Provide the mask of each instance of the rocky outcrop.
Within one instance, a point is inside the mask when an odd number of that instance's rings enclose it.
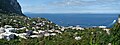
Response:
[[[17,1],[18,0],[0,0],[0,12],[5,12],[14,13],[18,14],[23,15],[22,10],[21,12],[21,7]]]

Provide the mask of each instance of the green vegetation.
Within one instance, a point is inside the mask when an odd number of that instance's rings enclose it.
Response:
[[[1,39],[0,41],[0,45],[108,45],[110,43],[113,45],[120,45],[120,24],[116,23],[113,28],[110,29],[110,35],[107,34],[106,31],[102,30],[104,29],[96,28],[91,28],[83,30],[78,30],[66,29],[66,30],[61,33],[63,34],[58,34],[55,36],[42,37],[38,38],[34,38],[22,39],[18,37],[19,38],[10,41],[4,40],[6,39]],[[0,25],[1,27],[5,25],[12,25],[14,27],[26,26],[29,30],[35,30],[30,28],[34,27],[34,24],[31,22],[36,21],[34,22],[49,21],[45,23],[46,25],[42,26],[40,26],[42,27],[36,30],[42,29],[41,30],[51,29],[54,28],[59,30],[58,27],[60,27],[55,25],[57,24],[51,23],[50,22],[50,21],[44,18],[30,18],[30,19],[27,17],[19,16],[13,15],[15,16],[7,16],[7,14],[4,14],[0,13],[1,18],[0,21],[1,22]],[[79,36],[82,38],[79,40],[75,40],[76,35],[77,36]],[[21,33],[25,31],[23,30],[21,31],[17,31],[17,33]],[[51,25],[49,26],[51,27],[47,27],[47,25]],[[13,20],[14,21],[10,21],[12,18]],[[14,20],[17,20],[17,22],[15,21]]]
[[[111,36],[110,40],[113,45],[120,45],[120,24],[116,23],[118,24],[114,24],[116,25],[111,29],[111,35],[109,36]]]

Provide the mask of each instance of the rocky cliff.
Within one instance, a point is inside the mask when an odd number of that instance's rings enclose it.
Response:
[[[18,14],[23,15],[22,10],[21,12],[21,7],[17,1],[18,0],[0,0],[0,12],[5,12],[14,13]]]

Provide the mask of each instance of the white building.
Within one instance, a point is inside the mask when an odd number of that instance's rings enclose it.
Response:
[[[56,35],[56,33],[52,33],[49,35],[54,36]]]
[[[0,39],[3,39],[4,38],[8,40],[8,41],[12,38],[14,38],[13,34],[14,35],[16,34],[8,33],[1,33],[0,35]]]
[[[40,32],[34,31],[33,32],[33,33],[38,34]]]
[[[15,31],[15,28],[9,28],[5,29],[5,32],[10,33],[8,32]]]
[[[46,30],[49,32],[54,32],[54,30]]]
[[[22,30],[27,28],[25,27],[21,27],[23,28],[19,28],[18,30]]]
[[[109,30],[111,29],[102,29],[107,32],[108,35],[110,35],[110,34]]]
[[[98,28],[107,28],[107,26],[98,26]]]
[[[80,27],[76,27],[77,30],[84,30],[84,28]]]
[[[8,25],[3,26],[6,28],[12,28],[12,26]]]
[[[118,19],[118,23],[120,23],[120,16]]]
[[[64,31],[66,29],[63,27],[62,26],[61,31]]]
[[[76,40],[80,40],[82,38],[78,36],[79,37],[75,37]]]
[[[32,35],[29,37],[34,38],[38,38],[40,36],[38,35]]]
[[[4,35],[0,34],[0,39],[3,39],[4,37]]]
[[[45,33],[44,36],[50,36],[50,34],[49,33]]]
[[[44,33],[46,31],[38,30],[39,33]]]
[[[110,43],[108,43],[108,45],[113,45]]]
[[[62,34],[62,32],[58,30],[53,31],[60,34]]]
[[[18,36],[24,39],[28,39],[25,37],[27,34],[28,33],[21,33],[15,36]]]
[[[0,29],[0,33],[4,33],[5,31],[5,29],[1,27]]]

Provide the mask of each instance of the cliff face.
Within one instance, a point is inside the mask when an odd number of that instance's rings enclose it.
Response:
[[[0,12],[7,12],[14,13],[18,14],[23,15],[22,10],[21,12],[21,7],[17,1],[18,0],[0,0]]]

